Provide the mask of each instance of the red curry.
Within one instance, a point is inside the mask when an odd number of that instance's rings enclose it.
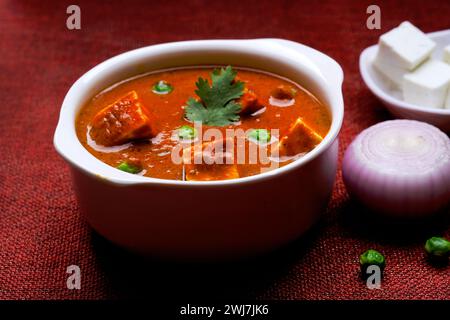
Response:
[[[298,84],[273,74],[238,68],[237,72],[230,67],[213,72],[212,68],[197,67],[163,71],[139,76],[116,84],[95,96],[82,108],[76,120],[77,136],[85,148],[98,159],[109,165],[130,173],[156,178],[180,180],[220,180],[251,176],[271,168],[284,165],[312,150],[323,138],[330,128],[331,120],[328,110],[322,103]],[[259,151],[266,151],[269,155],[265,162],[257,157],[256,162],[249,161],[252,144],[258,145]],[[229,138],[227,134],[230,130],[243,129],[245,144],[239,143],[236,137]],[[244,146],[244,161],[237,161],[236,150],[228,148],[234,146]],[[208,129],[216,129],[213,133],[221,133],[224,138],[205,139]],[[215,160],[219,159],[224,161],[207,161],[208,156]]]

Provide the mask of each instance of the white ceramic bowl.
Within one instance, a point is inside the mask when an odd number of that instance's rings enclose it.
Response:
[[[420,106],[409,103],[402,100],[402,92],[391,83],[373,67],[373,62],[378,50],[378,44],[364,49],[360,56],[359,65],[361,74],[364,81],[373,94],[381,100],[391,114],[397,117],[427,122],[438,127],[444,131],[450,131],[450,109],[443,109],[429,108],[425,106]],[[450,30],[436,32],[427,34],[430,38],[436,42],[437,46],[431,58],[442,60],[443,48],[450,44]]]
[[[179,42],[156,45],[130,51],[112,58],[94,67],[73,84],[64,100],[54,138],[55,148],[71,167],[74,184],[80,208],[93,228],[102,235],[113,242],[136,252],[178,259],[186,258],[205,259],[241,257],[266,251],[295,239],[312,225],[326,206],[332,190],[337,165],[338,143],[337,137],[342,124],[344,108],[341,88],[343,73],[339,65],[329,57],[313,49],[290,41],[275,39],[256,39],[252,40],[212,40]],[[322,143],[302,158],[284,167],[254,176],[234,180],[203,182],[191,182],[157,179],[127,174],[103,163],[88,152],[80,143],[75,132],[75,119],[80,107],[99,91],[119,81],[145,72],[173,67],[196,65],[215,65],[219,64],[248,67],[275,73],[299,83],[314,94],[329,107],[332,117],[332,127]]]

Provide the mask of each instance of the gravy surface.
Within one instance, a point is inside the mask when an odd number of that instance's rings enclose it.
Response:
[[[126,159],[138,159],[142,164],[142,175],[155,178],[183,180],[183,165],[173,163],[171,156],[171,150],[180,142],[173,138],[176,130],[184,125],[193,125],[184,118],[184,107],[189,97],[195,97],[196,82],[200,76],[209,80],[213,67],[198,67],[192,68],[176,69],[152,73],[126,80],[102,91],[81,108],[76,120],[76,133],[83,146],[98,159],[111,166],[116,167]],[[265,108],[256,114],[240,117],[239,123],[217,128],[225,134],[225,129],[278,129],[281,136],[288,133],[290,126],[300,117],[312,129],[323,138],[327,133],[331,124],[331,118],[327,109],[321,102],[299,85],[288,80],[275,75],[254,70],[236,68],[239,80],[245,83],[247,87],[254,91],[260,101],[264,104]],[[120,146],[106,147],[96,145],[89,136],[89,127],[92,119],[100,110],[113,103],[133,90],[137,93],[139,97],[148,110],[155,116],[157,136],[143,141],[133,141]],[[296,93],[292,102],[284,105],[272,96],[274,89],[281,86],[295,88]],[[238,164],[239,177],[258,174],[265,165],[257,164]],[[153,85],[162,79],[173,86],[173,91],[168,94],[155,94],[152,90]],[[285,160],[281,165],[290,162]]]

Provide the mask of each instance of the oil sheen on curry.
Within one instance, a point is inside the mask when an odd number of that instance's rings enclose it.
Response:
[[[320,143],[330,128],[331,120],[328,110],[322,103],[298,84],[276,75],[249,69],[226,67],[200,67],[173,69],[141,75],[118,83],[102,91],[83,106],[76,120],[77,136],[85,148],[98,159],[111,166],[125,172],[154,178],[193,181],[227,180],[254,175],[283,166],[311,151]]]

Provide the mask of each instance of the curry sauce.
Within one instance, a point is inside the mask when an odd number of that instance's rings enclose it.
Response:
[[[200,128],[189,119],[188,101],[194,105],[204,103],[205,109],[207,104],[197,95],[199,78],[207,79],[212,87],[211,74],[214,68],[206,67],[198,67],[167,70],[141,75],[118,83],[100,92],[82,107],[76,119],[76,133],[83,146],[98,159],[111,166],[132,173],[155,178],[181,180],[217,180],[238,178],[259,174],[262,170],[284,165],[308,152],[316,146],[327,133],[331,124],[331,118],[327,108],[316,98],[298,84],[276,75],[254,70],[236,68],[237,76],[230,85],[242,83],[242,93],[226,107],[236,108],[235,121],[220,126],[203,124]],[[195,159],[194,145],[199,139],[203,139],[202,146],[195,150],[204,155],[208,142],[204,135],[210,128],[223,134],[224,140],[228,132],[239,129],[245,133],[247,147],[245,151],[246,162],[229,162],[209,165],[186,162],[186,150],[190,150],[187,158]],[[269,157],[271,163],[253,162],[249,161],[252,142],[264,151],[276,150],[276,157]],[[180,131],[186,128],[194,131],[198,136],[187,139]],[[181,150],[181,160],[174,159],[174,150]],[[235,151],[231,151],[231,158],[236,160]],[[225,149],[221,157],[227,158]],[[200,111],[204,111],[201,107],[197,107]],[[193,106],[191,111],[196,111]]]

